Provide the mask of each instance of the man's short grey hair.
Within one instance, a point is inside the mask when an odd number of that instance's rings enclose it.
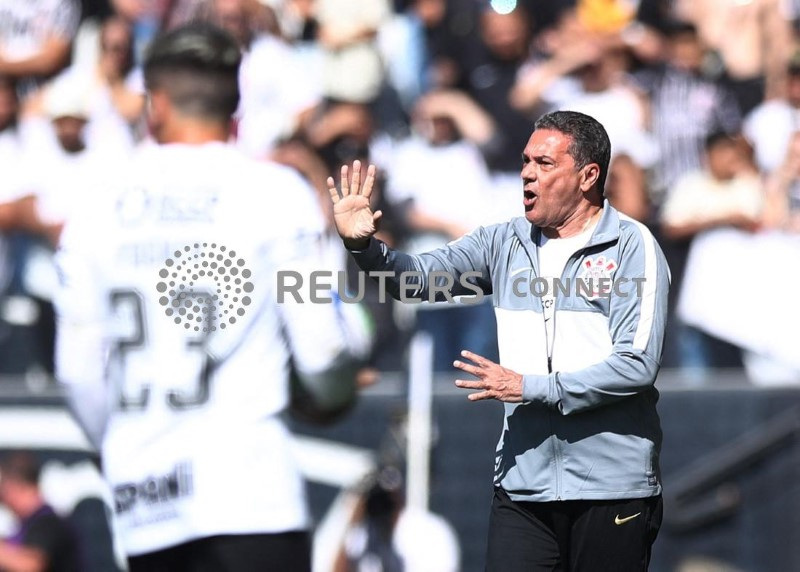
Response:
[[[535,123],[534,130],[544,129],[557,131],[568,136],[572,139],[567,151],[576,163],[576,168],[580,169],[591,163],[596,163],[600,169],[599,177],[596,185],[599,192],[603,195],[610,162],[611,146],[607,132],[601,123],[589,115],[573,111],[555,111],[542,116]]]

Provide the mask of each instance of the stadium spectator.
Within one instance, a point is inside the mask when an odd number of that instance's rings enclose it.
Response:
[[[430,272],[448,272],[456,284],[449,294],[493,292],[502,365],[465,350],[454,366],[480,379],[476,381],[456,380],[457,387],[479,390],[468,397],[472,400],[496,399],[505,403],[505,418],[495,465],[495,492],[490,522],[487,571],[554,569],[610,571],[646,569],[661,519],[661,486],[658,462],[661,434],[654,383],[660,364],[670,274],[657,242],[643,225],[619,213],[602,198],[611,151],[608,136],[600,123],[581,113],[562,111],[540,117],[523,155],[522,194],[525,216],[476,230],[445,247],[418,256],[395,251],[372,236],[383,213],[371,211],[369,200],[376,168],[370,165],[362,188],[360,163],[342,169],[341,196],[332,177],[328,181],[338,233],[363,270],[391,271],[386,283],[393,296],[399,297],[402,271],[419,271],[422,278],[412,283],[415,294],[424,299],[430,294]],[[548,300],[513,288],[512,275],[522,279],[599,276],[643,280],[642,292],[620,286],[584,297],[573,288]],[[477,271],[468,287],[461,284],[465,272]]]
[[[406,251],[415,254],[438,248],[472,230],[486,221],[490,196],[487,191],[491,183],[488,170],[478,147],[460,134],[472,127],[469,114],[463,113],[459,101],[464,95],[451,92],[431,92],[418,101],[414,116],[415,135],[399,144],[392,154],[392,158],[387,167],[387,198],[396,205],[404,218],[409,235],[402,248]],[[434,341],[434,370],[450,371],[453,357],[463,348],[497,360],[496,325],[491,304],[488,299],[476,304],[422,304],[415,306],[416,330],[430,333]]]
[[[130,26],[121,17],[111,17],[104,21],[100,29],[98,59],[93,65],[73,65],[47,84],[26,105],[26,116],[48,115],[47,100],[59,95],[50,96],[49,92],[55,90],[68,91],[67,98],[73,100],[80,98],[86,114],[85,145],[91,149],[101,149],[105,152],[123,152],[131,150],[143,135],[142,115],[145,103],[140,70],[133,67],[133,46]]]
[[[203,6],[204,0],[110,0],[111,5],[117,15],[125,19],[132,28],[134,37],[134,51],[137,63],[141,61],[148,44],[162,31],[168,30],[188,22],[196,16]]]
[[[800,128],[800,51],[791,60],[787,67],[785,96],[765,101],[746,116],[743,128],[744,134],[754,149],[756,163],[760,171],[768,175],[780,167],[786,156],[792,137]]]
[[[659,208],[666,192],[682,174],[700,169],[703,163],[705,141],[708,136],[715,132],[738,133],[741,127],[741,113],[735,99],[728,89],[703,75],[703,60],[707,54],[694,25],[686,23],[675,23],[667,30],[666,59],[663,65],[640,71],[635,77],[637,85],[648,97],[651,129],[660,151],[658,161],[653,165],[648,194],[655,208]]]
[[[760,179],[750,163],[740,142],[731,135],[717,132],[710,135],[705,142],[705,165],[703,169],[684,174],[669,191],[661,213],[661,221],[666,236],[675,239],[689,237],[708,229],[723,226],[732,226],[751,231],[758,228],[764,204],[764,195]]]
[[[438,515],[406,505],[402,487],[404,481],[398,468],[390,465],[380,469],[377,475],[369,479],[371,486],[364,492],[345,537],[344,544],[332,572],[360,572],[364,570],[379,570],[383,572],[424,571],[431,572],[455,572],[459,569],[460,552],[455,532],[447,521]]]
[[[759,228],[764,206],[764,193],[761,181],[748,160],[740,141],[724,133],[716,133],[707,137],[704,168],[684,174],[667,194],[660,216],[663,235],[672,241],[687,240],[707,230],[723,227],[732,227],[751,232]],[[714,367],[730,367],[740,364],[740,352],[732,346],[678,320],[674,326],[678,365],[683,369],[688,379],[698,382],[703,381]],[[680,297],[693,295],[681,288],[684,260],[680,260],[680,272],[676,275],[675,287]]]
[[[785,67],[791,54],[792,34],[789,15],[782,0],[751,0],[731,3],[714,0],[676,0],[673,5],[674,15],[680,20],[694,23],[704,43],[717,54],[728,82],[743,112],[748,113],[764,99],[772,99],[780,96],[785,75]]]
[[[22,2],[15,0],[0,0],[0,75],[10,76],[16,80],[20,98],[24,99],[36,90],[44,81],[53,76],[69,63],[73,39],[78,27],[80,16],[80,4],[75,0],[33,0]]]
[[[795,132],[788,148],[786,158],[781,166],[769,176],[766,183],[765,227],[781,229],[794,233],[800,233],[800,132]]]
[[[347,409],[355,399],[355,372],[369,345],[369,332],[352,304],[306,304],[276,291],[276,275],[281,270],[301,276],[307,285],[310,272],[324,267],[318,254],[322,217],[312,191],[293,170],[247,158],[229,142],[232,116],[239,103],[238,74],[241,52],[234,38],[209,24],[197,24],[170,31],[153,42],[144,64],[150,127],[156,144],[145,146],[116,169],[114,183],[104,182],[82,217],[73,218],[65,227],[59,258],[63,286],[58,299],[59,321],[57,352],[58,375],[77,417],[102,455],[104,472],[113,490],[118,530],[132,571],[309,571],[309,521],[302,482],[282,414],[288,405],[291,376],[307,410],[328,416]]]
[[[56,514],[43,498],[39,488],[40,466],[31,453],[21,451],[8,454],[0,464],[0,501],[9,508],[19,521],[15,532],[8,538],[0,541],[0,568],[5,572],[81,572],[77,537],[68,523]]]
[[[315,0],[315,15],[318,26],[318,40],[323,53],[323,95],[330,100],[362,104],[373,102],[377,98],[384,79],[384,72],[376,41],[378,29],[390,14],[389,0]]]
[[[502,14],[489,7],[484,8],[480,14],[478,41],[472,44],[460,63],[466,92],[493,120],[495,127],[488,142],[481,142],[490,171],[507,175],[518,172],[519,165],[518,155],[528,138],[530,129],[530,118],[511,107],[508,95],[517,75],[520,65],[528,58],[530,46],[530,17],[521,5],[508,14]]]
[[[8,77],[0,76],[0,157],[3,163],[3,168],[0,177],[0,300],[8,285],[12,270],[8,256],[8,247],[5,234],[19,227],[18,204],[17,200],[27,192],[26,180],[29,175],[29,166],[24,161],[25,154],[23,140],[18,128],[18,102],[14,80]]]
[[[320,100],[321,87],[312,75],[304,69],[293,47],[277,36],[255,26],[267,18],[258,14],[270,9],[258,3],[246,0],[214,0],[211,9],[211,21],[225,29],[238,40],[243,53],[243,60],[240,69],[240,84],[241,100],[238,112],[237,140],[242,149],[248,154],[258,158],[265,158],[280,140],[289,138],[298,130]]]

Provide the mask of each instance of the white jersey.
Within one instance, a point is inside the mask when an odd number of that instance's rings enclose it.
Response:
[[[278,415],[287,407],[290,360],[300,373],[321,373],[349,349],[337,304],[295,304],[291,295],[281,304],[276,299],[277,271],[281,268],[306,273],[319,267],[319,236],[324,222],[312,191],[295,172],[280,166],[250,160],[225,143],[142,147],[85,208],[85,217],[68,222],[59,256],[62,286],[57,302],[59,313],[57,364],[59,381],[91,401],[98,394],[81,388],[108,388],[95,416],[107,405],[110,411],[107,426],[100,427],[104,471],[112,487],[123,544],[130,555],[147,553],[193,539],[218,534],[265,533],[304,529],[308,524],[303,485],[291,452],[286,428]],[[84,411],[82,422],[90,429],[99,422]]]

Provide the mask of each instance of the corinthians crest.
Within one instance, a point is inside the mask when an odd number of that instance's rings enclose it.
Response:
[[[587,257],[581,264],[581,270],[578,275],[578,279],[585,281],[587,288],[580,287],[578,291],[590,300],[609,296],[613,287],[612,280],[613,272],[617,269],[618,265],[613,259],[606,260],[604,256],[599,256],[594,258]]]

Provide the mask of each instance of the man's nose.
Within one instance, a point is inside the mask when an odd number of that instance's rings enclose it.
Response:
[[[532,163],[528,163],[522,166],[521,173],[521,178],[524,180],[536,180],[536,172],[535,168],[530,164]]]

